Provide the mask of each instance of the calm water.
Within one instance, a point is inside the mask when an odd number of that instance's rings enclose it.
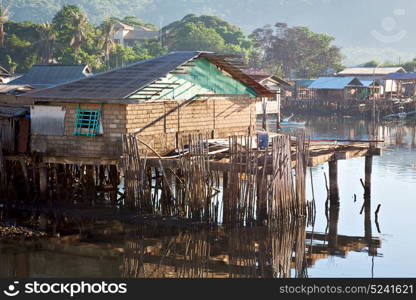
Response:
[[[30,243],[0,243],[0,277],[55,277],[280,277],[416,277],[416,263],[413,257],[416,241],[414,237],[416,202],[415,192],[416,174],[415,125],[398,125],[376,126],[380,138],[385,140],[386,152],[380,157],[374,157],[373,167],[371,212],[360,214],[363,203],[363,189],[359,180],[364,177],[364,158],[339,162],[340,210],[331,210],[327,218],[325,211],[326,193],[324,173],[328,173],[327,164],[311,169],[316,205],[316,222],[308,225],[303,222],[269,230],[265,228],[237,229],[218,228],[210,230],[190,230],[168,229],[156,225],[143,227],[122,227],[118,225],[83,229],[83,233],[64,240]],[[305,132],[313,138],[368,138],[371,125],[365,122],[347,119],[309,119]],[[379,204],[381,204],[377,229],[374,213]],[[308,177],[308,199],[312,199],[311,177]]]

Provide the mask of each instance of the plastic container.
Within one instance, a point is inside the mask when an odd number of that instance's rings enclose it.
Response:
[[[269,136],[267,132],[258,132],[257,135],[257,145],[258,149],[263,150],[267,149],[269,144]]]

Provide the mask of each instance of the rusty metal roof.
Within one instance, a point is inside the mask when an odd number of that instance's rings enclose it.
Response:
[[[152,59],[135,63],[125,67],[98,74],[76,81],[45,89],[21,96],[37,99],[72,100],[97,100],[104,102],[107,100],[125,99],[169,74],[188,62],[199,57],[207,59],[222,69],[235,79],[245,84],[251,88],[260,96],[271,95],[271,92],[231,63],[226,60],[226,56],[222,56],[211,53],[192,51],[182,51],[178,52],[174,52]]]

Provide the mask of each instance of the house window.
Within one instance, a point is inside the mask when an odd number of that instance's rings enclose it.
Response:
[[[102,133],[101,124],[101,110],[85,110],[78,108],[76,109],[75,124],[75,129],[73,133],[74,136],[95,136]]]

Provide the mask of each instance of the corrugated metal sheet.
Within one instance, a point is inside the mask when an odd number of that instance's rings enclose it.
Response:
[[[295,80],[295,85],[299,87],[306,87],[306,88],[310,86],[314,81],[315,80],[301,79],[297,79],[299,80]]]
[[[405,73],[405,70],[401,67],[380,67],[376,68],[370,67],[358,67],[354,68],[347,68],[344,70],[338,73],[338,75],[346,76],[367,75],[387,75],[389,74],[398,72]]]
[[[0,106],[0,117],[7,118],[13,118],[22,116],[29,112],[29,109],[24,107],[18,107],[4,106]]]
[[[369,80],[360,80],[363,85],[363,86],[368,87],[372,86],[374,82],[375,81]]]
[[[354,77],[321,77],[317,79],[308,87],[311,89],[343,89],[348,86],[362,86],[362,84],[359,80]]]
[[[180,52],[174,52],[152,59],[140,62],[118,69],[95,75],[84,79],[47,89],[24,95],[21,97],[30,97],[34,99],[47,99],[62,100],[81,99],[90,100],[97,99],[101,101],[119,99],[125,99],[172,72],[188,62],[198,57],[208,58],[210,62],[220,67],[237,80],[251,88],[258,94],[271,94],[269,91],[235,66],[225,60],[223,56],[216,55],[212,53],[208,53],[193,51],[182,51]]]
[[[73,81],[81,79],[91,75],[86,65],[35,65],[29,70],[27,74],[17,79],[10,82],[9,85],[29,85],[35,88],[40,89],[46,88]]]
[[[33,90],[34,89],[29,86],[23,85],[12,85],[0,84],[0,94],[13,94],[21,92],[27,92],[31,90]]]
[[[30,107],[31,119],[31,130],[32,134],[47,135],[53,135],[60,136],[64,135],[65,129],[64,124],[65,116],[66,112],[64,108],[59,106],[44,106],[36,105]]]
[[[416,73],[392,73],[387,76],[388,79],[397,80],[416,80]]]
[[[6,69],[1,66],[0,67],[0,76],[11,76],[11,75]]]

